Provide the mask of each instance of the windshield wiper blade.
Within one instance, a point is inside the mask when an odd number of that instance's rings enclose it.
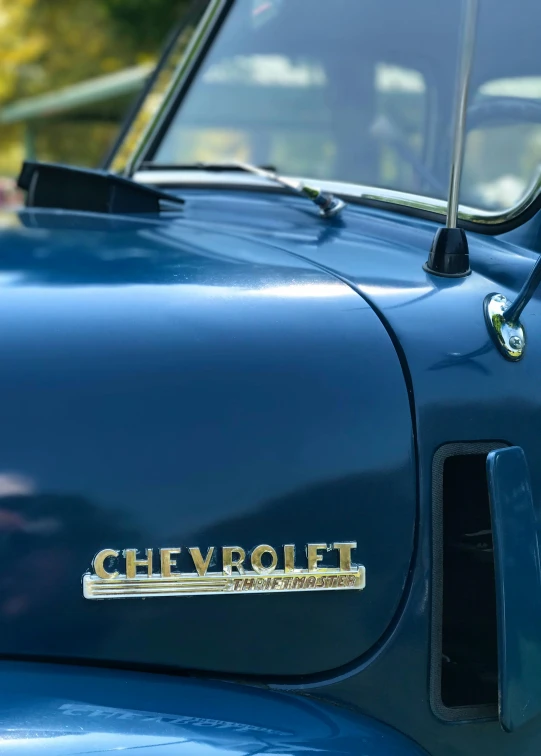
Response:
[[[303,181],[280,176],[275,170],[265,167],[261,167],[240,161],[204,161],[195,163],[165,166],[154,164],[143,164],[142,169],[158,170],[169,168],[179,170],[230,171],[241,171],[253,174],[277,183],[301,196],[305,197],[314,203],[319,209],[321,217],[329,218],[336,216],[346,207],[346,203],[342,200],[316,186],[308,184]]]

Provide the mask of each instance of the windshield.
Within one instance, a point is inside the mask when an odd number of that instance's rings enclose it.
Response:
[[[156,164],[179,165],[197,162],[239,160],[273,168],[286,175],[359,184],[447,199],[456,97],[456,81],[463,30],[463,2],[443,0],[235,0],[165,133],[149,157]],[[479,209],[500,210],[514,206],[528,190],[541,162],[541,51],[538,33],[541,21],[540,0],[481,0],[468,105],[468,125],[460,202]]]

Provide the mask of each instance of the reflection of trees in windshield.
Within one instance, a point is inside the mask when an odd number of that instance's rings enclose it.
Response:
[[[159,163],[188,163],[201,160],[216,161],[236,158],[257,164],[273,165],[284,173],[368,184],[421,192],[427,183],[434,187],[447,182],[447,161],[441,168],[445,178],[428,175],[441,169],[426,165],[426,139],[428,131],[429,78],[433,79],[433,67],[427,63],[431,55],[448,55],[447,72],[440,82],[440,95],[453,95],[448,70],[454,71],[459,13],[457,8],[437,8],[426,0],[406,4],[391,0],[357,3],[316,0],[311,5],[284,3],[260,25],[253,22],[251,3],[239,1],[233,7],[154,158]],[[394,135],[391,141],[372,127],[384,117]]]
[[[316,0],[309,7],[296,3],[271,4],[274,12],[255,24],[252,3],[242,1],[235,3],[191,85],[153,159],[162,164],[239,159],[256,164],[272,165],[285,174],[351,182],[445,198],[448,185],[458,52],[462,36],[461,3],[437,4],[424,0],[405,3],[394,0],[367,0],[362,3]],[[541,104],[541,95],[532,82],[541,72],[537,70],[537,40],[533,31],[541,21],[541,6],[534,0],[503,1],[494,9],[491,3],[482,4],[477,34],[470,104],[478,97],[493,97],[503,81],[507,82],[506,96],[536,98]],[[461,202],[496,211],[514,205],[531,183],[541,158],[541,118],[534,126],[518,118],[499,135],[491,123],[469,135]],[[505,50],[505,65],[497,60],[498,50]],[[505,79],[493,79],[495,70]]]

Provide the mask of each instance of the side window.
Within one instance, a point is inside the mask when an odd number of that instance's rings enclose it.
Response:
[[[541,77],[519,77],[488,81],[479,88],[471,105],[460,202],[489,210],[506,210],[520,201],[537,175],[541,162]]]

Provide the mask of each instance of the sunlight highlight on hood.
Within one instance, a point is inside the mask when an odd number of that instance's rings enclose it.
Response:
[[[342,296],[349,296],[350,292],[349,288],[338,283],[302,283],[298,284],[264,287],[260,289],[249,291],[250,294],[259,296],[263,295],[270,296],[296,298],[330,298]]]

